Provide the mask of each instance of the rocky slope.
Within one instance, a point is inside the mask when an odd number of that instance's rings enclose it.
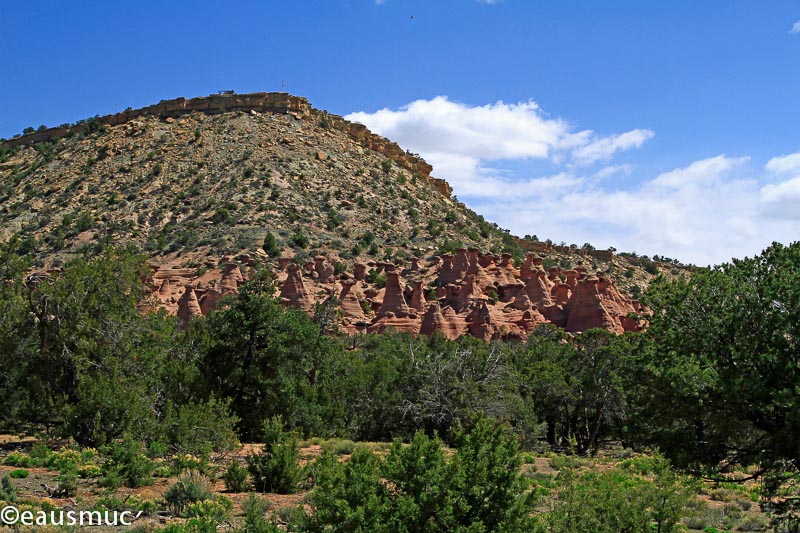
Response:
[[[451,337],[467,332],[486,338],[519,336],[539,322],[552,322],[577,332],[592,324],[619,331],[637,327],[623,317],[637,308],[631,298],[659,271],[671,276],[683,274],[676,266],[623,258],[607,251],[580,250],[515,239],[453,199],[448,184],[431,176],[431,167],[415,155],[353,123],[311,107],[306,100],[279,92],[169,100],[149,107],[31,133],[0,143],[0,240],[18,239],[19,252],[32,256],[40,269],[52,269],[68,258],[112,242],[137,242],[152,256],[154,290],[164,305],[186,318],[209,311],[222,293],[234,292],[256,262],[272,262],[278,276],[280,294],[290,303],[306,309],[332,295],[337,302],[345,331],[380,331],[390,327],[424,333],[439,328]]]

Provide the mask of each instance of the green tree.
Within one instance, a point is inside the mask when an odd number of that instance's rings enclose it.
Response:
[[[303,312],[283,307],[274,296],[274,284],[268,272],[260,271],[241,287],[238,295],[221,300],[217,309],[199,324],[193,335],[202,344],[203,359],[200,365],[204,377],[206,394],[231,399],[231,410],[239,419],[239,431],[242,438],[257,438],[264,421],[273,416],[280,415],[307,434],[325,434],[335,425],[340,407],[339,392],[329,385],[341,348],[336,340],[322,334],[319,328]]]
[[[798,473],[800,450],[800,345],[800,243],[785,246],[775,243],[759,256],[695,271],[690,279],[656,280],[647,293],[646,303],[652,311],[647,335],[651,343],[638,352],[637,375],[632,376],[631,390],[635,398],[636,411],[630,415],[631,435],[643,442],[656,444],[679,465],[706,471],[729,470],[734,466],[753,465],[766,476],[767,493],[775,493]],[[797,513],[798,499],[777,499],[773,504],[780,510]]]

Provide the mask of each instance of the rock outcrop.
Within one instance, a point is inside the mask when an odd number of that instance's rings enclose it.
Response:
[[[593,328],[602,328],[617,333],[642,329],[636,315],[641,309],[639,303],[623,295],[605,274],[588,275],[585,269],[544,271],[538,258],[529,256],[518,271],[510,257],[478,254],[475,250],[458,250],[455,255],[433,258],[425,268],[417,260],[403,270],[388,262],[357,263],[353,265],[354,275],[347,272],[335,276],[329,258],[318,256],[301,267],[296,263],[279,261],[277,296],[287,305],[309,312],[313,309],[316,295],[321,300],[336,294],[335,282],[339,284],[338,297],[334,297],[342,331],[349,334],[397,331],[427,335],[437,332],[451,339],[467,334],[487,340],[504,339],[523,339],[539,325],[551,323],[575,334]],[[238,256],[239,263],[224,257],[220,264],[209,262],[207,271],[198,277],[196,270],[180,268],[155,268],[151,280],[154,295],[186,325],[195,317],[207,314],[213,310],[222,296],[236,292],[253,270],[248,257]],[[367,268],[386,276],[386,287],[375,286],[367,281]],[[425,291],[426,286],[436,286],[436,291]]]

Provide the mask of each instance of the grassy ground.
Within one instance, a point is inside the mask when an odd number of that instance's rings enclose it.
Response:
[[[153,531],[185,520],[170,513],[164,499],[165,493],[183,471],[196,468],[206,474],[216,496],[230,501],[231,510],[219,525],[224,530],[242,525],[243,505],[251,493],[228,491],[221,477],[230,463],[236,461],[244,465],[246,457],[260,449],[259,444],[245,444],[226,455],[213,455],[205,459],[188,456],[175,456],[159,459],[154,476],[143,486],[136,488],[104,486],[102,471],[106,459],[93,450],[68,451],[62,446],[56,453],[50,452],[34,439],[0,435],[0,478],[10,476],[17,492],[15,505],[20,509],[39,510],[65,509],[72,510],[122,510],[143,511],[134,526],[137,531]],[[762,512],[758,503],[759,487],[754,483],[714,483],[697,481],[692,485],[695,497],[689,505],[682,521],[687,531],[710,533],[728,531],[768,531],[769,516]],[[610,471],[621,468],[636,468],[647,461],[647,457],[622,448],[618,443],[608,443],[597,456],[589,458],[550,453],[524,453],[522,470],[540,496],[536,512],[546,512],[562,488],[563,473],[569,470],[577,474]],[[306,505],[309,489],[301,483],[300,490],[294,494],[258,494],[267,505],[269,514],[283,524],[297,507]],[[330,449],[346,461],[356,444],[350,441],[313,439],[300,443],[300,466],[310,465],[325,449]],[[63,465],[63,458],[72,458],[78,465],[77,492],[67,497],[58,497],[51,492],[59,486],[59,464]],[[389,443],[358,443],[379,454],[389,453]],[[32,531],[63,530],[55,527],[45,528],[36,526],[26,529]],[[110,529],[92,528],[93,532]]]

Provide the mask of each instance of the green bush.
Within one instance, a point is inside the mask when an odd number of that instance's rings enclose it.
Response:
[[[4,476],[0,482],[0,500],[9,503],[13,503],[16,501],[17,493],[16,488],[11,480],[10,476]]]
[[[223,496],[217,496],[212,499],[206,499],[199,501],[186,504],[181,516],[188,518],[200,518],[209,519],[219,524],[224,520],[229,517],[233,509],[233,504],[231,500]]]
[[[290,241],[297,247],[303,249],[309,246],[309,240],[307,236],[302,232],[302,230],[298,228],[292,236],[291,235]]]
[[[657,531],[664,533],[683,531],[680,520],[687,515],[694,502],[690,485],[670,468],[668,461],[662,457],[657,456],[652,459],[652,468],[647,478],[628,469],[616,469],[600,471],[592,471],[579,474],[568,468],[563,469],[558,476],[561,486],[551,504],[549,512],[539,517],[552,533],[566,533],[576,531],[611,532],[626,531]],[[705,522],[694,520],[690,524],[705,527]]]
[[[77,466],[73,463],[67,463],[61,470],[57,480],[58,481],[57,490],[61,497],[75,497],[77,494],[77,483],[78,475]]]
[[[537,531],[531,516],[533,497],[519,471],[520,461],[516,442],[487,420],[481,419],[470,433],[454,431],[454,439],[458,445],[455,455],[447,459],[440,439],[427,437],[419,431],[407,447],[397,440],[385,460],[363,447],[356,447],[349,461],[340,463],[334,454],[326,450],[317,462],[318,484],[308,500],[314,512],[289,519],[298,522],[298,531],[394,531],[399,523],[407,531]]]
[[[265,252],[271,257],[275,257],[280,253],[280,249],[278,247],[276,238],[273,233],[268,231],[264,239],[262,247]]]
[[[10,471],[8,475],[10,478],[17,479],[22,479],[26,478],[30,475],[29,474],[28,470],[22,469],[17,469]]]
[[[164,499],[170,511],[174,514],[178,516],[182,515],[186,507],[190,504],[207,500],[212,500],[214,496],[209,480],[199,472],[195,471],[189,471],[183,475],[172,485],[167,490],[164,494]]]
[[[247,468],[243,467],[238,461],[233,460],[228,467],[223,477],[227,491],[238,493],[247,491],[248,472]]]
[[[102,453],[109,459],[105,465],[105,477],[103,481],[103,485],[113,488],[117,483],[121,483],[130,488],[137,488],[144,485],[151,485],[153,481],[153,474],[156,464],[146,456],[144,444],[131,439],[125,439],[120,442],[114,442],[103,448]]]
[[[4,461],[4,465],[24,468],[41,467],[42,463],[26,454],[18,452],[11,452],[6,457]]]
[[[239,419],[229,413],[231,400],[221,400],[211,397],[208,401],[200,402],[190,401],[183,405],[176,407],[171,403],[166,407],[161,426],[161,436],[169,442],[174,450],[185,453],[203,455],[212,451],[219,452],[228,451],[238,444],[237,436],[234,428]]]
[[[261,452],[251,454],[247,459],[248,469],[253,478],[255,489],[260,492],[272,492],[282,494],[294,493],[297,489],[297,484],[300,478],[300,469],[298,464],[299,450],[297,436],[284,431],[282,417],[273,417],[264,423],[264,446]]]
[[[336,455],[347,455],[352,454],[356,446],[353,441],[344,439],[335,439],[324,442],[322,445],[323,452],[327,451]]]
[[[197,471],[207,476],[211,477],[212,473],[212,468],[205,456],[200,456],[200,457],[190,454],[178,454],[172,457],[170,470],[173,475],[179,475],[186,471],[193,470]]]
[[[254,493],[250,493],[245,501],[243,502],[242,507],[245,516],[243,533],[277,533],[283,531],[272,522],[268,521],[265,516],[271,505],[267,500],[261,498]]]

